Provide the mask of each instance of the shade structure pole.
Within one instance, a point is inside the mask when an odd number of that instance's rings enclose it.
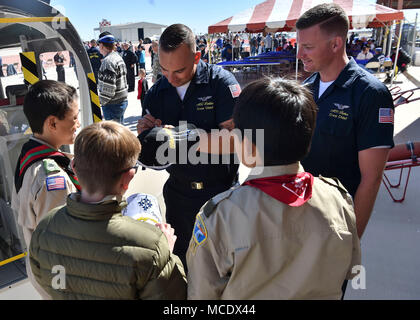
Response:
[[[397,64],[399,53],[400,44],[401,40],[403,25],[404,24],[403,20],[400,20],[400,25],[398,41],[397,46],[395,58],[393,72],[390,84],[391,87],[392,85],[394,80],[395,74],[395,72]]]
[[[387,25],[384,30],[383,44],[383,48],[382,49],[385,55],[385,56],[389,56],[389,52],[387,50],[387,44],[389,31],[389,27]]]
[[[387,52],[388,52],[388,56],[392,55],[391,54],[392,42],[393,35],[392,28],[392,26],[389,31],[388,38],[388,44],[387,42],[388,47]],[[395,22],[395,20],[393,23],[394,26]]]
[[[418,13],[416,13],[416,16],[414,26],[412,41],[412,44],[410,53],[411,61],[411,65],[414,65],[414,55],[416,44],[417,31]]]

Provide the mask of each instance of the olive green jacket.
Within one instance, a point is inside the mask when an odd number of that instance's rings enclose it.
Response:
[[[67,197],[67,205],[53,210],[41,220],[32,236],[29,255],[31,267],[36,281],[55,299],[185,299],[187,290],[186,278],[182,264],[177,256],[171,254],[166,237],[158,227],[123,216],[120,211],[126,206],[125,201],[107,200],[98,204],[87,204],[79,202],[77,193]]]

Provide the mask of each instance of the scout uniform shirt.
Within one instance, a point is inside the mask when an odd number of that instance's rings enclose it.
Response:
[[[29,248],[32,235],[39,222],[49,211],[66,203],[66,199],[69,194],[79,191],[74,183],[64,169],[57,164],[54,160],[48,158],[34,162],[24,169],[26,159],[28,162],[41,156],[40,151],[35,150],[35,152],[29,151],[26,155],[21,155],[19,163],[17,165],[17,175],[21,167],[25,170],[22,183],[16,190],[16,179],[15,182],[15,188],[13,188],[12,203],[12,207],[18,215],[18,222],[22,229],[26,246]],[[42,149],[56,151],[54,148],[41,140],[31,137],[28,143],[34,144],[38,149]],[[29,278],[43,297],[48,298],[39,289],[33,277],[30,267],[29,261],[27,261],[27,270]],[[71,155],[65,154],[69,159],[70,162]]]
[[[357,234],[352,201],[350,196],[337,180],[322,178],[314,178],[303,170],[299,163],[287,166],[265,167],[263,172],[257,176],[254,168],[245,184],[261,178],[275,178],[286,175],[297,176],[303,174],[312,177],[312,195],[297,206],[288,205],[252,186],[244,185],[216,196],[203,207],[197,216],[193,234],[187,254],[188,278],[188,299],[226,299],[230,300],[255,299],[340,299],[342,294],[341,287],[345,279],[353,278],[352,267],[360,264],[360,244]],[[300,201],[300,196],[295,198]]]

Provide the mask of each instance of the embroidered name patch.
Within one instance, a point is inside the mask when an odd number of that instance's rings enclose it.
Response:
[[[237,85],[230,85],[229,88],[231,92],[233,98],[238,98],[241,93],[241,89],[239,84],[235,84]]]
[[[57,176],[55,177],[48,177],[46,180],[47,191],[62,190],[66,190],[66,185],[65,178],[62,176]]]
[[[380,108],[379,111],[379,123],[382,124],[394,124],[394,113],[392,109],[390,108]]]
[[[201,216],[199,213],[196,218],[196,220],[193,231],[193,237],[195,242],[199,245],[203,244],[207,239],[207,231]]]

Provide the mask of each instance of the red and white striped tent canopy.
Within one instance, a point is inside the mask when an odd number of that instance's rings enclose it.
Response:
[[[209,26],[208,31],[209,34],[217,33],[240,32],[247,32],[252,33],[261,32],[265,30],[269,32],[288,31],[294,30],[295,24],[298,18],[307,10],[321,3],[337,3],[346,11],[351,23],[351,29],[362,28],[373,28],[391,24],[395,20],[402,20],[404,17],[403,12],[391,8],[376,4],[376,0],[268,0],[247,10],[241,12],[231,17],[216,24]]]

